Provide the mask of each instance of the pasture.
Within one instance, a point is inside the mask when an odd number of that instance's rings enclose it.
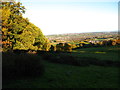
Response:
[[[120,51],[118,46],[112,46],[110,47],[101,47],[87,48],[83,48],[75,50],[72,51],[74,52],[68,53],[64,52],[56,53],[54,52],[38,53],[38,55],[34,57],[38,59],[42,57],[42,64],[44,65],[45,71],[43,75],[38,75],[35,77],[24,77],[13,79],[7,80],[3,80],[3,88],[119,88],[119,63],[120,65],[118,53]],[[35,73],[33,72],[31,71],[31,73]]]

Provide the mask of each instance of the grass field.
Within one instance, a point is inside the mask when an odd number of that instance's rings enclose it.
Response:
[[[75,50],[72,52],[77,52],[76,56],[82,56],[89,57],[93,57],[97,58],[101,60],[106,60],[119,61],[119,59],[120,47],[118,46],[113,46],[109,47],[103,47],[89,48],[83,48]]]
[[[8,80],[4,81],[3,86],[3,88],[119,88],[119,67],[109,66],[104,66],[94,65],[90,64],[89,66],[77,66],[69,64],[62,64],[54,62],[47,60],[43,60],[42,63],[43,63],[45,67],[45,71],[43,75],[39,77],[25,78],[18,78],[14,80]],[[72,51],[74,52],[72,53],[59,53],[60,56],[70,55],[78,59],[81,57],[85,57],[90,58],[88,57],[96,58],[102,61],[102,60],[119,61],[118,53],[120,48],[118,47],[101,47],[97,48],[84,48]],[[57,54],[54,55],[54,56],[55,57]],[[37,57],[38,58],[40,55]]]

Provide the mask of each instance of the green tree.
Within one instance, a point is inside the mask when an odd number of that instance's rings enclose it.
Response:
[[[2,37],[3,45],[3,49],[7,51],[8,50],[12,50],[16,49],[25,50],[31,49],[32,50],[49,50],[49,41],[43,34],[39,28],[30,22],[29,21],[27,18],[23,18],[22,14],[26,13],[25,12],[25,8],[19,1],[18,3],[14,2],[2,2],[2,12],[5,12],[3,13],[2,14]]]
[[[60,43],[56,45],[56,51],[64,51],[64,43]]]
[[[64,46],[64,51],[71,52],[72,51],[72,47],[71,44],[67,43],[65,43]]]
[[[52,45],[51,44],[50,51],[56,51],[56,46]]]

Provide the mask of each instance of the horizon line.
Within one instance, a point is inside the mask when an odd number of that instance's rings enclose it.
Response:
[[[56,35],[69,34],[73,34],[86,33],[97,33],[108,32],[106,33],[113,32],[120,32],[117,30],[118,31],[114,30],[116,31],[98,31],[94,32],[96,31],[91,32],[87,31],[89,32],[84,32],[72,33],[62,33],[56,34],[58,33],[54,34],[47,34],[45,35],[44,33],[45,36],[50,35]]]

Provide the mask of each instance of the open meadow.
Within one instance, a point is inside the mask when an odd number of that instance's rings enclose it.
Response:
[[[118,46],[112,46],[108,47],[103,47],[85,48],[73,50],[73,52],[41,52],[40,54],[40,52],[35,56],[33,55],[34,58],[40,59],[41,63],[43,64],[44,70],[43,74],[41,76],[41,74],[36,76],[28,77],[18,77],[14,79],[11,78],[15,76],[13,76],[9,79],[4,79],[3,77],[3,88],[119,88],[119,65],[120,63],[118,54],[120,51]],[[31,74],[35,72],[31,70],[29,74]],[[8,58],[4,56],[3,56],[3,61],[5,57],[6,60]]]

